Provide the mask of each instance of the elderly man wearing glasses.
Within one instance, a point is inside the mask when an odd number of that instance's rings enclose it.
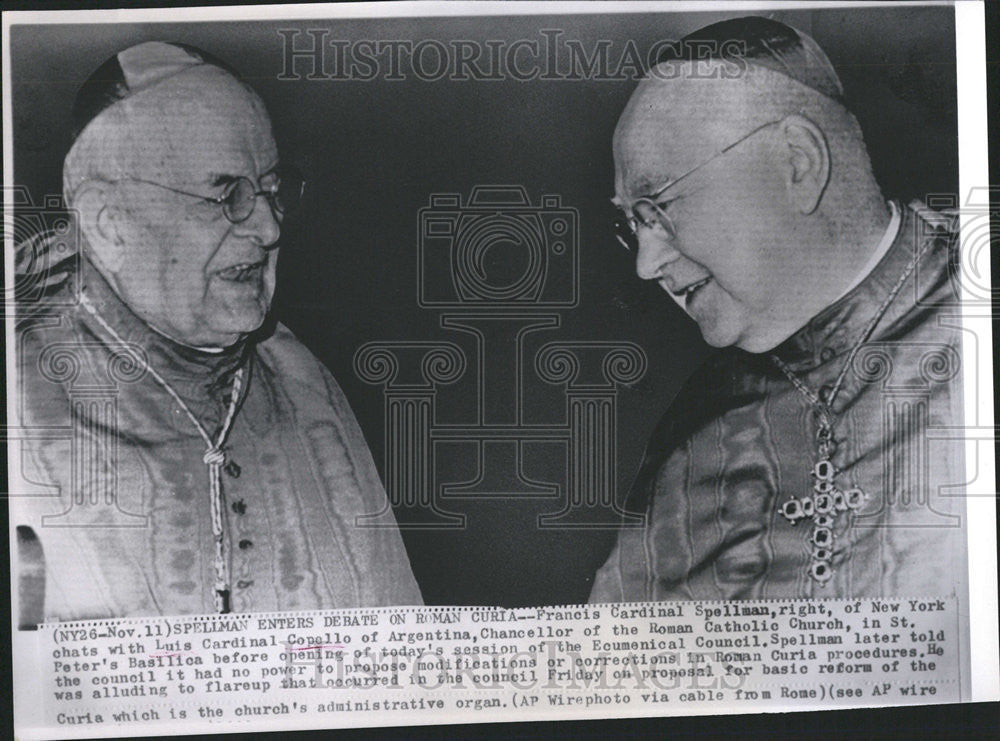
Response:
[[[303,181],[280,161],[262,100],[219,60],[190,46],[149,41],[109,58],[83,85],[74,108],[77,135],[64,164],[64,196],[79,223],[83,251],[72,272],[49,269],[49,304],[72,307],[56,314],[42,305],[20,307],[20,404],[26,429],[72,429],[72,434],[25,442],[24,478],[38,487],[33,496],[14,497],[11,516],[21,544],[21,621],[415,604],[422,601],[369,451],[347,402],[332,376],[283,326],[265,323],[274,291],[281,221],[302,195]],[[79,403],[81,388],[100,391],[92,401]]]
[[[916,202],[906,206],[884,198],[874,177],[858,123],[844,104],[840,80],[823,51],[810,37],[776,21],[752,17],[725,21],[697,31],[676,44],[638,87],[619,120],[614,139],[616,205],[623,211],[618,238],[634,252],[638,276],[655,281],[697,323],[707,343],[721,349],[688,381],[653,434],[630,496],[629,509],[646,512],[644,528],[622,530],[611,556],[595,577],[591,602],[965,594],[964,509],[960,486],[966,481],[960,440],[934,439],[928,429],[961,426],[960,346],[954,268],[957,246],[948,221]]]

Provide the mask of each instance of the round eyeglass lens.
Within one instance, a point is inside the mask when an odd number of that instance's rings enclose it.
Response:
[[[290,166],[283,166],[278,173],[279,179],[271,201],[274,207],[280,214],[287,214],[295,210],[301,201],[305,185],[304,179],[296,169]]]
[[[638,241],[636,235],[629,222],[629,218],[623,214],[620,214],[615,217],[613,224],[617,241],[630,252],[635,252],[638,247]]]
[[[243,176],[234,181],[224,199],[224,211],[227,218],[234,223],[245,221],[253,212],[256,201],[256,194],[254,184]]]

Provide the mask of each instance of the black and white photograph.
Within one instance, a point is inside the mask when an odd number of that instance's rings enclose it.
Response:
[[[261,730],[507,720],[512,707],[535,719],[807,709],[998,699],[990,190],[987,173],[981,4],[963,1],[906,3],[396,3],[3,13],[8,504],[15,667],[36,675],[13,699],[21,738],[224,731],[252,718]]]

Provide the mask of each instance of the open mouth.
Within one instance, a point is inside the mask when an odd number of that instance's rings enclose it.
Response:
[[[264,258],[259,261],[251,263],[240,263],[216,272],[215,275],[220,279],[232,282],[245,283],[255,281],[260,279],[267,260],[268,259]]]
[[[712,280],[711,276],[708,276],[703,279],[694,283],[690,284],[679,291],[674,292],[674,295],[678,297],[678,298],[683,297],[686,306],[690,305],[699,291],[709,284]]]

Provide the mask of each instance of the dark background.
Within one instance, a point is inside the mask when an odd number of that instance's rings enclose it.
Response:
[[[352,359],[357,348],[371,340],[435,339],[465,342],[438,325],[440,312],[417,308],[417,214],[435,192],[468,194],[475,184],[520,184],[536,204],[543,194],[557,194],[580,213],[580,304],[561,313],[561,329],[544,333],[544,339],[632,341],[644,348],[650,361],[645,378],[618,394],[618,494],[624,497],[650,431],[682,383],[707,354],[696,329],[656,286],[641,284],[610,230],[612,182],[611,133],[635,81],[435,81],[281,81],[282,45],[277,28],[330,29],[327,39],[541,40],[539,29],[561,29],[563,39],[579,39],[589,51],[600,38],[613,40],[612,60],[630,38],[643,53],[657,40],[675,38],[734,13],[662,14],[590,16],[307,21],[12,27],[11,48],[15,183],[28,187],[36,201],[61,189],[61,162],[70,145],[70,108],[78,85],[107,57],[139,41],[158,39],[187,42],[218,55],[238,68],[269,105],[282,155],[304,169],[311,186],[302,214],[285,228],[275,312],[332,371],[349,397],[381,470],[383,455],[383,395],[378,387],[365,384],[353,374]],[[812,34],[838,68],[850,104],[862,124],[878,176],[887,195],[904,199],[958,190],[953,11],[943,7],[791,11],[771,14]],[[593,576],[613,545],[615,531],[538,529],[536,515],[560,509],[558,500],[497,498],[447,501],[447,509],[468,515],[465,529],[453,531],[404,530],[406,545],[427,603],[527,605],[585,602]],[[538,382],[531,411],[538,420],[561,423],[565,403],[561,390]],[[449,405],[473,404],[474,395],[448,401]]]

